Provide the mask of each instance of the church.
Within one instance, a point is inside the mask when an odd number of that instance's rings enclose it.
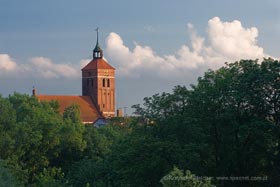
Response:
[[[101,126],[107,123],[107,120],[112,117],[115,117],[115,68],[105,61],[103,57],[103,51],[99,45],[98,36],[98,29],[97,32],[97,38],[96,45],[93,51],[93,58],[86,66],[82,68],[82,96],[56,95],[37,95],[35,89],[33,89],[33,95],[37,97],[39,101],[57,101],[60,106],[60,113],[64,114],[63,113],[66,107],[68,107],[73,104],[80,105],[81,119],[84,124],[93,124],[96,126]]]

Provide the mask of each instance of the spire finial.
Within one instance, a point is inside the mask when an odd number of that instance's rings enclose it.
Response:
[[[98,38],[99,40],[98,33],[99,29],[98,26],[95,30],[97,34],[97,45],[98,43]]]

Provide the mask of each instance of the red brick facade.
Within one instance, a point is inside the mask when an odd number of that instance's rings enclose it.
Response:
[[[103,52],[99,45],[97,37],[97,41],[95,49],[93,51],[93,58],[82,70],[82,96],[90,96],[94,102],[97,108],[105,118],[115,117],[115,69],[103,59]]]
[[[100,119],[114,117],[115,115],[115,69],[103,59],[103,52],[98,43],[98,36],[97,41],[95,49],[93,51],[93,58],[82,70],[82,96],[51,95],[36,95],[36,91],[37,90],[33,89],[33,95],[37,97],[41,101],[50,101],[55,100],[59,102],[60,108],[60,113],[63,113],[65,108],[72,104],[76,104],[80,106],[81,114],[81,118],[84,123],[100,123],[99,121]],[[105,121],[101,121],[103,125]]]
[[[103,116],[107,118],[110,117],[114,117],[115,115],[115,69],[108,64],[104,59],[93,59],[89,64],[82,69],[82,95],[85,96],[90,96]]]

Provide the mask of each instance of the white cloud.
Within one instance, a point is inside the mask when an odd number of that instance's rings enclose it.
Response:
[[[258,31],[256,27],[248,28],[243,28],[241,22],[237,20],[230,22],[223,22],[217,17],[212,18],[214,19],[209,20],[208,25],[209,38],[211,46],[217,53],[223,55],[231,60],[234,60],[242,58],[261,58],[265,56],[263,48],[259,47],[257,44]]]
[[[13,61],[9,55],[5,54],[0,54],[0,74],[3,78],[3,76],[8,77],[37,78],[51,79],[56,78],[69,78],[74,79],[79,77],[80,75],[80,70],[78,66],[77,67],[71,64],[55,63],[53,63],[50,59],[43,57],[36,57],[32,58],[26,63],[20,63]]]
[[[257,44],[258,31],[256,27],[248,28],[244,28],[240,21],[235,20],[231,22],[223,22],[217,16],[208,21],[207,32],[207,37],[202,37],[197,34],[195,28],[191,23],[187,24],[188,31],[191,43],[183,45],[179,48],[175,54],[159,55],[149,46],[142,46],[136,43],[134,49],[129,49],[124,43],[122,38],[116,33],[110,33],[106,40],[106,50],[105,55],[110,63],[117,69],[117,76],[142,77],[149,75],[162,78],[175,79],[179,77],[196,77],[209,68],[215,69],[221,67],[226,61],[231,62],[242,59],[253,59],[267,57],[262,47]],[[15,62],[8,54],[0,54],[0,76],[10,76],[19,75],[22,77],[27,77],[49,79],[68,78],[66,79],[79,78],[81,75],[80,69],[84,67],[91,59],[81,59],[80,64],[54,63],[50,58],[40,57],[36,57],[32,58],[26,63]]]
[[[80,60],[80,69],[84,68],[91,60],[92,59],[84,59]]]
[[[57,64],[53,63],[50,59],[42,57],[35,57],[30,59],[30,65],[34,66],[33,67],[32,71],[33,70],[37,76],[41,76],[48,79],[51,78],[61,78],[59,77],[68,78],[76,78],[80,76],[80,73],[78,68],[77,67],[73,67],[73,65],[69,64]]]
[[[162,56],[157,55],[152,48],[135,43],[135,48],[132,50],[125,46],[121,37],[115,33],[110,33],[106,41],[106,52],[109,62],[113,64],[117,69],[119,75],[126,76],[144,76],[147,74],[157,75],[161,77],[173,78],[172,77],[184,76],[189,73],[200,71],[204,71],[210,68],[215,69],[221,67],[226,62],[233,62],[242,59],[253,59],[267,57],[262,47],[257,44],[258,31],[256,27],[248,28],[244,28],[240,21],[235,20],[231,22],[223,22],[217,16],[209,20],[207,28],[207,37],[205,38],[198,36],[193,25],[189,23],[188,26],[191,42],[191,46],[185,45],[181,46],[179,50],[174,54]]]
[[[3,72],[8,72],[15,71],[17,67],[17,65],[11,58],[8,54],[0,54],[0,71]]]

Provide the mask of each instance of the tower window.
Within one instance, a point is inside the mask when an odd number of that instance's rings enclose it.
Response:
[[[107,86],[106,85],[106,81],[107,80],[103,79],[103,87]]]
[[[99,52],[94,52],[94,58],[101,58],[101,53]]]
[[[110,79],[107,79],[107,87],[110,87]]]

